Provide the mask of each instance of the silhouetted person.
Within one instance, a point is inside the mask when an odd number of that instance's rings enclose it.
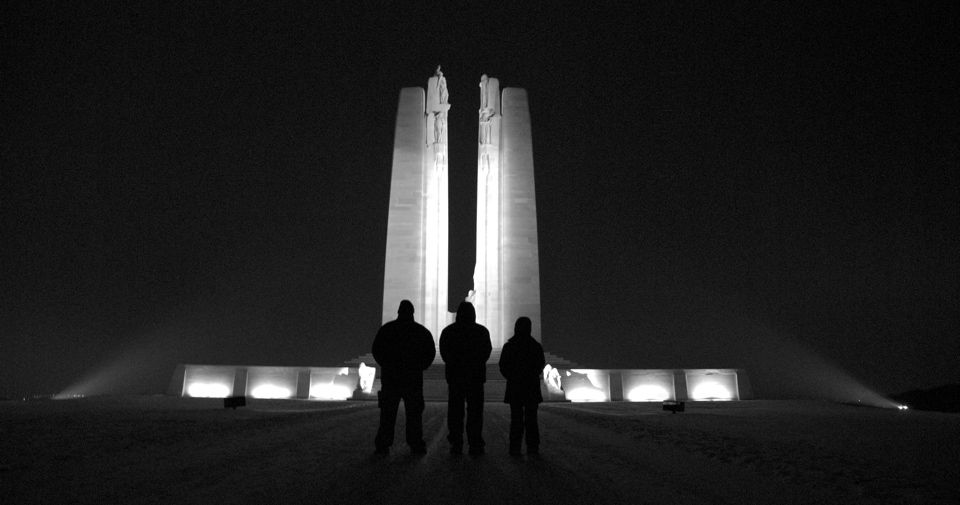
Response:
[[[540,386],[542,372],[545,366],[545,360],[542,346],[531,335],[531,319],[521,316],[516,322],[514,336],[503,346],[499,363],[500,372],[507,380],[507,384],[504,402],[510,404],[511,414],[509,441],[509,451],[511,455],[519,455],[521,451],[521,444],[526,433],[527,454],[538,454],[540,441],[537,419],[538,404],[543,401]]]
[[[404,400],[406,441],[414,454],[426,454],[426,447],[422,431],[422,414],[424,409],[423,388],[423,371],[429,367],[436,353],[432,334],[424,327],[413,320],[414,308],[410,301],[404,299],[399,306],[397,319],[381,326],[375,338],[372,349],[373,356],[381,368],[381,389],[378,395],[378,405],[380,409],[380,423],[375,442],[377,454],[387,454],[394,439],[394,429],[400,400]]]
[[[466,401],[466,430],[470,454],[483,454],[485,443],[482,437],[482,425],[484,394],[484,385],[486,378],[486,364],[492,349],[489,331],[483,326],[476,323],[476,314],[474,306],[468,302],[461,302],[458,309],[455,322],[444,329],[441,334],[439,344],[441,356],[445,363],[445,377],[448,384],[448,438],[451,454],[462,454],[464,423],[464,405]]]

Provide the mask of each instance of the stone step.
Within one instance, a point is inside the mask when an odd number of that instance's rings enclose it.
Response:
[[[577,364],[555,354],[545,351],[545,355],[546,363],[556,368],[578,368]],[[351,366],[357,366],[362,362],[369,366],[375,366],[376,361],[374,359],[372,353],[367,353],[343,362]],[[487,362],[488,366],[488,376],[492,365],[497,372],[496,368],[500,357],[501,349],[494,349],[491,353],[491,355]],[[435,359],[433,368],[444,363],[438,353]]]
[[[448,386],[444,379],[427,378],[425,375],[423,391],[425,401],[447,402]],[[506,381],[502,379],[488,379],[484,385],[484,392],[485,402],[502,402],[506,391]],[[544,386],[541,384],[541,391],[545,401],[564,401],[562,395],[558,396],[551,396]],[[376,393],[368,395],[357,395],[353,399],[362,400],[376,400]],[[374,391],[379,391],[380,387],[380,382],[378,378],[374,383]]]
[[[439,354],[433,364],[423,373],[424,383],[424,400],[429,401],[445,402],[447,398],[447,384],[445,378],[445,368]],[[500,373],[498,365],[501,349],[493,349],[487,363],[487,379],[484,389],[486,402],[502,402],[506,388],[506,382]],[[568,369],[577,367],[577,365],[563,358],[545,351],[545,358],[547,363],[556,368]],[[362,362],[369,366],[377,366],[371,353],[368,353],[344,362],[349,366],[357,366]],[[554,398],[547,393],[545,385],[541,384],[541,388],[545,401],[562,401],[562,398]],[[375,382],[375,390],[379,390],[379,372]],[[375,395],[371,395],[369,399],[376,399]]]

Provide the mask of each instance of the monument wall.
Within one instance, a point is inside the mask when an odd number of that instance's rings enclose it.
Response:
[[[417,87],[401,89],[396,122],[385,261],[382,323],[395,319],[400,300],[408,299],[414,304],[416,320],[428,328],[437,340],[441,331],[451,319],[448,307],[448,209],[447,112],[450,108],[445,78],[438,67],[436,74],[428,80],[427,92]]]
[[[491,334],[492,345],[496,349],[500,348],[505,340],[502,327],[501,258],[500,242],[501,238],[501,180],[502,174],[500,158],[501,116],[499,80],[485,76],[481,77],[478,131],[476,248],[473,288],[467,298],[474,304],[477,315],[477,322],[487,327]]]
[[[423,169],[426,137],[425,94],[421,87],[402,88],[399,99],[395,131],[386,245],[382,321],[395,320],[400,300],[409,299],[418,311],[424,308],[424,260],[424,206],[425,202]]]
[[[521,88],[507,88],[503,91],[502,100],[503,118],[502,122],[501,155],[503,170],[501,195],[502,205],[502,226],[500,251],[502,259],[501,283],[502,289],[502,333],[504,340],[512,335],[515,321],[523,315],[531,319],[534,337],[540,340],[541,331],[538,239],[531,126],[527,93]]]
[[[526,90],[508,87],[501,92],[497,78],[481,77],[478,131],[477,224],[474,285],[468,296],[476,308],[478,322],[488,327],[494,349],[488,364],[487,400],[501,399],[505,384],[495,367],[503,345],[512,335],[515,320],[524,315],[532,320],[534,337],[540,340],[541,328],[538,238],[531,122]],[[385,259],[382,322],[395,320],[400,300],[408,299],[415,305],[415,319],[428,328],[436,339],[454,317],[448,310],[448,208],[447,113],[450,107],[444,76],[439,67],[425,90],[415,87],[400,90],[395,131]],[[731,369],[641,370],[584,369],[548,352],[541,388],[547,401],[725,401],[751,397],[750,384],[742,371]],[[379,387],[372,354],[353,361],[358,367],[291,367],[178,365],[170,384],[169,394],[190,397],[217,398],[246,395],[255,398],[331,400],[374,400]],[[447,388],[442,367],[433,366],[424,375],[424,394],[429,401],[446,400]]]
[[[489,328],[494,348],[499,348],[512,336],[515,322],[522,315],[532,320],[534,337],[540,340],[541,331],[536,206],[530,118],[526,91],[519,88],[505,88],[501,94],[498,80],[484,75],[480,83],[481,107],[479,111],[476,262],[473,289],[469,298],[477,308],[477,321]]]
[[[376,368],[361,364],[357,367],[298,367],[187,365],[180,365],[171,382],[169,395],[199,398],[225,398],[231,396],[245,396],[257,399],[345,400],[376,400],[380,385]],[[597,402],[619,401],[638,402],[688,401],[735,401],[752,397],[744,371],[736,369],[591,369],[547,367],[541,387],[546,401]],[[442,367],[431,367],[425,379],[424,397],[433,401],[445,401],[447,393]],[[488,370],[487,401],[500,402],[506,382]]]

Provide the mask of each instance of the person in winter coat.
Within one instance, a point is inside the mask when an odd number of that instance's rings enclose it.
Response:
[[[406,418],[405,426],[407,443],[414,454],[426,454],[426,447],[422,430],[422,414],[425,407],[423,396],[423,372],[431,365],[436,354],[433,337],[429,330],[413,320],[414,308],[410,301],[404,299],[399,306],[397,319],[384,324],[377,333],[372,348],[372,353],[381,370],[381,389],[378,395],[378,405],[380,409],[380,422],[375,441],[376,453],[387,454],[394,439],[394,431],[400,399],[404,402]]]
[[[510,404],[511,414],[509,441],[509,451],[511,455],[520,455],[522,439],[526,436],[527,455],[538,455],[540,440],[537,419],[538,404],[543,401],[540,387],[542,372],[545,366],[545,360],[542,345],[531,336],[531,319],[522,316],[516,320],[514,336],[505,343],[502,349],[499,364],[501,374],[507,379],[507,384],[504,402]]]
[[[474,306],[468,302],[461,302],[458,309],[455,322],[445,328],[441,333],[439,344],[441,357],[445,363],[445,377],[448,384],[448,438],[451,454],[461,454],[463,446],[464,416],[464,403],[466,403],[466,430],[470,454],[474,455],[483,454],[485,443],[482,436],[482,430],[484,395],[484,384],[486,380],[486,363],[491,353],[492,348],[489,330],[476,322],[476,314]]]

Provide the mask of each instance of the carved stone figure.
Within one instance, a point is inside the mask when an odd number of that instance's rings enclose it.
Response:
[[[435,143],[441,143],[446,125],[446,112],[439,112],[435,113],[434,128],[434,139]]]
[[[485,176],[489,173],[490,169],[490,156],[488,152],[483,152],[480,158],[480,162],[478,166],[479,173]]]
[[[438,89],[439,103],[444,104],[448,103],[448,92],[445,77],[444,77],[439,64],[436,73],[438,80]]]
[[[491,121],[494,113],[492,108],[480,109],[479,138],[479,143],[483,145],[491,143],[491,132],[492,128]]]
[[[543,370],[543,375],[544,381],[551,393],[562,393],[562,385],[559,370],[547,364]]]
[[[481,107],[479,110],[479,138],[478,140],[481,145],[490,144],[492,140],[491,129],[492,131],[491,121],[495,114],[495,109],[489,106],[487,85],[488,83],[488,78],[486,74],[482,74],[480,83],[481,97]]]
[[[487,92],[487,87],[488,77],[486,74],[482,74],[479,86],[481,91],[481,105],[480,107],[482,111],[488,107]]]
[[[368,394],[372,393],[377,368],[368,366],[362,361],[359,366],[359,387],[364,393]]]

